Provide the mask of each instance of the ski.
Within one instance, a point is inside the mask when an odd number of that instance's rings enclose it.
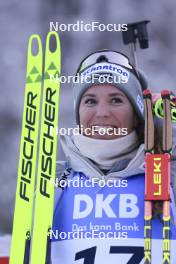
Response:
[[[29,40],[28,49],[27,65],[27,69],[25,89],[24,106],[22,124],[20,151],[17,182],[16,197],[14,216],[13,225],[13,231],[12,235],[10,259],[10,264],[20,264],[29,263],[29,253],[31,240],[32,222],[33,205],[34,197],[34,192],[36,169],[37,156],[38,136],[39,123],[40,107],[41,89],[42,81],[42,45],[40,37],[37,35],[32,35]],[[36,42],[38,51],[37,54],[33,54],[33,49]]]
[[[153,111],[152,96],[150,90],[145,90],[143,93],[144,98],[145,116],[145,151],[146,155],[145,162],[145,195],[144,218],[144,264],[152,264],[152,208],[153,202],[159,201],[158,202],[162,203],[163,226],[163,230],[162,234],[163,240],[162,253],[163,251],[162,262],[164,264],[170,264],[170,164],[172,149],[172,120],[171,113],[170,92],[166,90],[161,92],[163,112],[163,123],[162,140],[162,144],[160,153],[155,149],[154,134],[154,126]]]
[[[32,246],[30,262],[32,264],[44,264],[49,262],[48,258],[50,249],[50,235],[52,227],[53,212],[54,202],[54,183],[56,172],[56,165],[57,143],[57,136],[56,131],[58,123],[59,92],[60,84],[50,79],[51,74],[56,76],[59,75],[60,77],[61,60],[60,41],[57,32],[49,32],[46,39],[45,61],[44,78],[41,121],[40,141],[39,154],[38,169],[36,191],[36,195],[34,215],[34,225],[32,237]],[[54,37],[56,46],[54,51],[51,51],[51,41]]]

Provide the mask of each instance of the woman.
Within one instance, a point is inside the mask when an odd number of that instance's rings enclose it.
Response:
[[[74,97],[76,121],[80,128],[79,135],[67,136],[61,136],[62,146],[67,159],[64,173],[62,163],[58,163],[57,175],[59,180],[56,190],[55,207],[52,234],[52,263],[61,263],[65,264],[78,263],[96,264],[103,263],[143,263],[144,251],[144,220],[144,139],[143,135],[144,119],[144,109],[142,97],[142,89],[146,88],[146,82],[142,75],[136,72],[129,62],[127,57],[120,53],[108,50],[94,52],[83,60],[78,70],[78,81],[74,86]],[[152,252],[152,263],[162,263],[162,225],[156,217],[153,221],[153,247],[158,249]],[[172,251],[171,264],[176,263],[176,257],[174,248],[176,248],[176,229],[172,223]],[[173,175],[172,180],[175,183]]]

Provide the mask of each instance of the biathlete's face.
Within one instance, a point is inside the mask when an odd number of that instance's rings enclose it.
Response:
[[[98,84],[90,87],[83,95],[81,100],[79,109],[80,123],[83,127],[85,135],[92,138],[101,139],[113,139],[124,136],[126,134],[128,134],[134,130],[137,124],[137,118],[134,111],[133,107],[125,94],[121,91],[112,85],[108,84]]]

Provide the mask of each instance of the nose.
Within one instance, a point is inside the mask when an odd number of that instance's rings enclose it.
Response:
[[[107,105],[107,103],[102,102],[98,104],[96,110],[96,117],[109,117],[111,114],[109,105]]]

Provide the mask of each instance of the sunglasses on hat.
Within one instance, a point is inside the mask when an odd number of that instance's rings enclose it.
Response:
[[[127,69],[133,73],[137,78],[140,82],[138,74],[136,70],[132,65],[129,60],[127,56],[119,52],[108,50],[101,50],[90,54],[85,58],[82,60],[77,70],[77,74],[78,74],[83,71],[97,63],[104,62],[116,64],[121,66]]]

